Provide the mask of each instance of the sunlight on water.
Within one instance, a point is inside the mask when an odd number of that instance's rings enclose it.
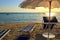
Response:
[[[50,13],[51,18],[52,16],[56,16],[56,13]],[[45,13],[47,17],[48,15],[49,17],[49,13]]]

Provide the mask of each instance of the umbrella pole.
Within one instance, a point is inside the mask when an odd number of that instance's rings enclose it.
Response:
[[[50,28],[50,20],[51,10],[51,2],[53,1],[50,0],[49,3],[49,24],[48,24]],[[48,40],[50,40],[49,37],[49,35],[50,29],[48,29]]]

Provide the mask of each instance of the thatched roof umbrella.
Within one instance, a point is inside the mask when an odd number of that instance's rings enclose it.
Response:
[[[26,0],[20,4],[19,7],[24,8],[29,8],[42,7],[49,7],[49,2],[50,0]],[[60,8],[60,0],[51,0],[52,1],[51,4],[51,8]]]
[[[44,7],[44,8],[48,8],[48,12],[51,13],[51,9],[55,10],[55,13],[56,11],[60,12],[60,0],[25,0],[18,6],[22,8],[31,8],[31,9],[35,9],[36,7]],[[56,9],[53,9],[56,8]],[[42,10],[40,9],[40,10]],[[45,9],[46,10],[46,9]],[[57,10],[56,10],[57,9]],[[43,10],[44,11],[44,10]],[[50,16],[50,15],[49,15]]]

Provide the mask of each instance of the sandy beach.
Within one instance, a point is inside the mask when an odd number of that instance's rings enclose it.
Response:
[[[5,29],[10,29],[11,31],[1,40],[16,40],[20,35],[25,34],[30,34],[30,40],[35,40],[35,35],[38,34],[42,34],[45,30],[42,29],[42,25],[38,23],[29,22],[31,23],[27,22],[23,22],[25,23],[12,23],[0,24],[0,30]],[[27,26],[28,25],[33,25],[31,24],[35,24],[34,27],[35,25],[35,29],[30,33],[26,33],[24,32],[25,33],[21,32],[17,31]],[[54,33],[55,33],[55,32],[54,31]]]

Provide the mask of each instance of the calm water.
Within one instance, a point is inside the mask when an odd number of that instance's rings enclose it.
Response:
[[[0,24],[1,22],[3,23],[7,22],[5,23],[12,22],[42,22],[44,14],[45,13],[8,13],[10,14],[6,13],[0,13]],[[59,16],[60,18],[60,14],[58,15],[56,15],[58,20],[60,20]]]

